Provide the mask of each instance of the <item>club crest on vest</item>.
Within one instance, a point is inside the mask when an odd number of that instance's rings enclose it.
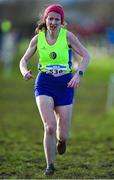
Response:
[[[55,52],[51,52],[49,55],[51,59],[56,59],[57,55]]]

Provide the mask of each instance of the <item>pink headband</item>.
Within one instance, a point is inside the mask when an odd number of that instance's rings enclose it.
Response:
[[[43,16],[43,19],[44,23],[47,17],[49,12],[54,11],[60,14],[61,16],[61,24],[63,24],[64,20],[64,12],[61,6],[57,5],[53,5],[55,4],[51,5],[45,9]]]

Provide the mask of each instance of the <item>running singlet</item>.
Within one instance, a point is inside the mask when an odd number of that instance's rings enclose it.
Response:
[[[50,73],[54,74],[53,73],[57,74],[58,73],[68,73],[72,71],[71,53],[71,49],[68,47],[67,40],[67,30],[65,28],[61,28],[58,36],[56,41],[53,45],[49,45],[45,37],[45,31],[40,31],[38,35],[37,52],[39,57],[39,61],[38,68],[39,70],[45,72]]]

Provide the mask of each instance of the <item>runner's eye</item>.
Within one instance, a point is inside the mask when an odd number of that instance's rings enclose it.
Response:
[[[51,21],[54,19],[51,17],[48,19]]]
[[[55,18],[56,21],[60,21],[60,19],[59,18]]]

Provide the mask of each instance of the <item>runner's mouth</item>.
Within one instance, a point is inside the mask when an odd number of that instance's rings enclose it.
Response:
[[[57,26],[50,26],[50,29],[54,30],[54,28],[55,30]]]

